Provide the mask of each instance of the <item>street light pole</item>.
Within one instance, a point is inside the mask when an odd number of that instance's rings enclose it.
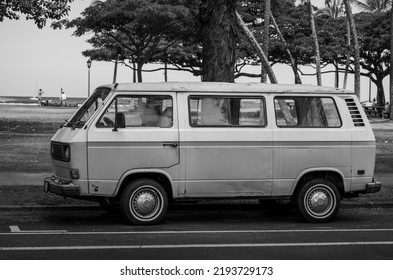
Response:
[[[90,59],[87,61],[88,73],[88,97],[90,97],[90,70],[92,62]]]

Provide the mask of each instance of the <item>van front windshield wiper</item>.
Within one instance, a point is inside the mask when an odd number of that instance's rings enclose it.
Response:
[[[82,126],[86,123],[83,121],[77,120],[79,121],[77,121],[72,124],[72,128],[75,129],[75,128],[79,128],[84,127]]]
[[[74,122],[73,122],[66,120],[64,124],[61,125],[61,129],[63,127],[72,127],[72,129],[78,128],[82,127],[85,123],[85,122],[79,120]]]

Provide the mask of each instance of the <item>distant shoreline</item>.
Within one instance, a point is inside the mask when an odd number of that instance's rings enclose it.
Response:
[[[1,102],[0,100],[0,106],[38,106],[38,103],[15,103]]]
[[[38,99],[30,99],[34,97],[30,96],[0,96],[0,104],[8,104],[12,103],[17,104],[38,104]],[[69,97],[64,101],[68,103],[73,103],[82,104],[86,99],[87,98],[73,97]],[[49,101],[53,102],[60,103],[60,101],[59,97],[44,97],[40,100],[44,102]]]
[[[33,106],[38,106],[40,102],[38,100],[36,97],[26,96],[0,96],[0,105],[4,105]],[[62,102],[63,107],[66,103],[68,107],[69,106],[76,107],[81,105],[86,99],[87,98],[71,97]],[[41,105],[60,106],[60,101],[59,97],[42,97],[40,106]]]

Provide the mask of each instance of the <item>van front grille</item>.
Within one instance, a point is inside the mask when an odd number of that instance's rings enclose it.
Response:
[[[349,98],[345,99],[345,100],[352,118],[352,120],[354,124],[355,127],[365,126],[363,119],[359,110],[355,102],[352,98]]]
[[[51,158],[56,160],[63,161],[68,161],[65,156],[65,152],[68,145],[56,142],[51,142]]]

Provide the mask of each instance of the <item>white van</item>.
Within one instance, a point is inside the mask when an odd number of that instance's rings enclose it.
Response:
[[[354,197],[361,193],[371,193],[380,191],[381,183],[373,178],[376,148],[375,140],[371,127],[357,98],[352,92],[331,88],[302,85],[237,84],[227,83],[136,83],[107,85],[97,88],[91,96],[51,139],[51,153],[54,175],[45,179],[44,191],[65,196],[98,201],[105,207],[119,206],[125,217],[132,223],[141,225],[158,223],[164,216],[169,203],[189,199],[235,198],[270,199],[292,199],[300,214],[307,220],[313,222],[328,222],[338,213],[342,197]]]

